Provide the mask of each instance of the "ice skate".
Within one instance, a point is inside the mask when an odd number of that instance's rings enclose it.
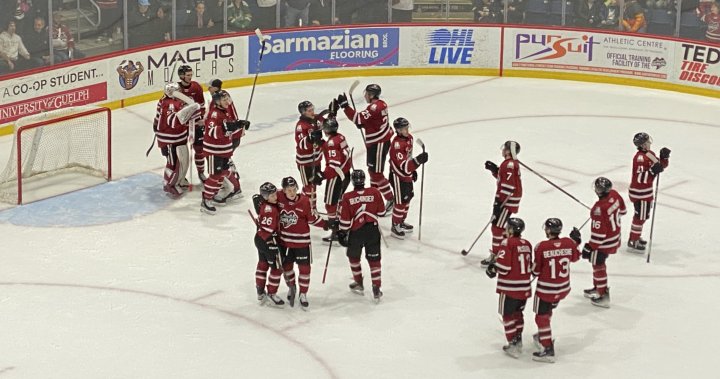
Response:
[[[299,296],[299,300],[301,307],[302,310],[307,311],[309,304],[307,300],[307,297],[305,293],[301,293]]]
[[[401,224],[393,224],[391,231],[393,237],[401,240],[405,238],[405,231],[401,228]]]
[[[212,205],[212,201],[207,199],[203,199],[201,203],[201,211],[204,213],[211,215],[215,215],[217,211],[216,207]]]
[[[599,296],[595,287],[592,288],[583,290],[584,296],[586,298],[591,299],[595,298]]]
[[[373,285],[372,288],[374,301],[377,303],[379,303],[383,295],[382,291],[381,291],[379,286]]]
[[[608,290],[604,295],[593,298],[591,300],[592,305],[604,308],[610,308],[610,295]]]
[[[350,290],[354,293],[360,295],[364,295],[364,288],[362,282],[352,282],[349,286]]]
[[[257,298],[259,305],[263,305],[267,299],[267,297],[265,291],[263,287],[256,287],[257,293]]]
[[[646,245],[644,244],[639,240],[628,240],[627,246],[628,246],[630,252],[639,253],[643,253],[646,248]]]
[[[406,233],[412,233],[414,229],[414,226],[411,225],[406,223],[404,221],[400,224],[400,228]]]
[[[555,359],[554,346],[550,344],[550,346],[543,348],[541,351],[533,353],[533,361],[549,363],[554,363]]]
[[[285,304],[285,302],[276,294],[267,294],[267,298],[268,300],[267,304],[272,307],[279,308],[284,308]]]
[[[522,352],[522,343],[520,339],[516,337],[512,341],[508,343],[508,345],[503,346],[503,351],[510,356],[516,359],[518,359],[520,356]]]

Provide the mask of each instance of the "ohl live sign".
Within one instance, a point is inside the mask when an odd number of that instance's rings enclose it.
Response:
[[[559,30],[549,30],[541,31],[526,29],[508,29],[505,35],[505,67],[509,69],[538,70],[558,70],[568,72],[597,73],[616,76],[635,77],[664,81],[668,79],[674,51],[672,42],[634,36]]]
[[[273,33],[265,43],[263,60],[261,68],[262,72],[276,72],[351,67],[396,66],[398,62],[399,28],[356,28],[354,29],[338,29]],[[250,37],[248,69],[254,74],[257,66],[253,63],[258,61],[261,49],[260,40]]]

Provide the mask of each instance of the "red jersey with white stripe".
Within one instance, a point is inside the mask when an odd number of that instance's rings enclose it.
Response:
[[[595,203],[591,210],[591,238],[588,242],[593,250],[597,250],[607,254],[614,254],[620,246],[621,235],[620,220],[620,216],[624,215],[627,213],[623,198],[614,190],[610,190],[609,194]]]
[[[340,222],[339,229],[346,231],[350,230],[354,231],[359,229],[368,223],[378,225],[378,218],[380,214],[385,212],[384,198],[381,192],[377,188],[371,187],[345,193],[342,198],[340,204]]]
[[[215,156],[231,158],[234,150],[233,145],[233,134],[227,132],[224,126],[224,122],[237,121],[231,118],[230,110],[218,107],[214,107],[213,111],[209,113],[206,122],[206,126],[204,131],[203,146],[203,150],[205,154]]]
[[[231,120],[239,120],[238,115],[234,104],[231,99],[229,105],[227,109],[227,113]],[[232,140],[239,140],[243,135],[243,131],[244,130],[240,129],[232,133]],[[208,105],[207,110],[206,117],[210,115],[216,107],[215,102],[211,100]],[[207,125],[207,121],[206,119],[204,125]]]
[[[409,133],[407,137],[397,135],[393,140],[389,151],[391,172],[403,182],[412,182],[412,173],[417,170],[418,166],[414,159],[412,158],[413,144],[413,137]]]
[[[313,119],[302,116],[300,117],[296,125],[295,132],[296,154],[296,163],[300,166],[316,166],[320,165],[322,157],[320,149],[316,148],[310,140],[310,135],[312,131],[321,130],[324,118],[318,115]]]
[[[256,234],[262,239],[266,241],[271,237],[273,233],[277,233],[280,231],[279,214],[279,209],[277,204],[272,204],[268,202],[263,202],[260,207],[258,218],[258,229]]]
[[[194,100],[194,101],[200,105],[200,112],[201,118],[204,118],[206,114],[205,102],[203,90],[200,84],[195,81],[191,81],[189,86],[185,87],[182,82],[178,82],[180,88],[180,92]]]
[[[329,180],[338,177],[342,180],[348,175],[352,164],[347,142],[344,136],[339,133],[337,133],[330,137],[327,141],[322,144],[322,150],[326,165],[323,173],[324,179]]]
[[[188,126],[181,123],[175,113],[184,107],[185,103],[179,100],[165,96],[163,96],[158,102],[156,109],[156,114],[153,123],[153,130],[156,132],[158,147],[162,148],[171,145],[181,145],[187,143],[188,133]]]
[[[369,104],[365,110],[359,112],[350,107],[344,108],[344,112],[349,119],[357,125],[362,125],[365,130],[365,142],[367,146],[383,142],[391,141],[393,133],[388,122],[388,112],[387,105],[383,100],[375,99]]]
[[[496,292],[512,298],[521,300],[531,297],[531,275],[532,253],[532,245],[525,239],[518,237],[510,237],[503,240],[497,255],[495,264],[498,274]]]
[[[633,159],[633,168],[631,182],[629,189],[629,195],[631,202],[642,201],[652,201],[654,197],[653,194],[653,186],[655,175],[649,170],[656,162],[660,162],[663,167],[667,167],[669,163],[669,159],[659,159],[654,152],[650,151],[645,152],[638,150]]]
[[[294,199],[289,199],[283,191],[277,191],[280,222],[280,239],[283,246],[290,248],[301,248],[310,246],[310,225],[322,228],[326,226],[326,222],[322,219],[318,217],[312,212],[309,197],[299,192]]]
[[[516,214],[519,210],[519,206],[522,196],[522,186],[519,162],[508,157],[499,167],[498,172],[495,176],[497,180],[497,187],[495,196],[501,203],[505,202],[505,207],[511,212]]]
[[[580,257],[578,246],[572,239],[566,237],[564,238],[556,238],[544,241],[537,244],[534,250],[534,260],[532,272],[537,277],[536,296],[547,302],[554,303],[564,299],[569,293],[571,289],[570,284],[570,263],[578,261]]]

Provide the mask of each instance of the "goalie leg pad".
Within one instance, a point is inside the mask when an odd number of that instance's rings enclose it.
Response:
[[[186,177],[189,166],[189,154],[187,145],[183,145],[175,146],[174,148],[176,153],[178,178],[178,182]]]

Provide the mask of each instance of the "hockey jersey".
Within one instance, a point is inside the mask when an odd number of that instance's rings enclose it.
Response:
[[[194,100],[194,101],[200,105],[200,114],[201,118],[205,118],[206,110],[204,95],[203,90],[200,84],[195,81],[191,81],[190,85],[186,87],[182,82],[178,82],[180,88],[180,92]]]
[[[623,199],[615,190],[611,190],[608,195],[598,200],[591,209],[591,237],[589,243],[592,249],[608,254],[614,254],[620,246],[621,234],[620,221],[620,217],[627,213]]]
[[[294,199],[289,199],[283,191],[278,191],[278,200],[280,223],[280,239],[283,246],[290,248],[300,248],[310,246],[310,225],[322,228],[326,227],[326,222],[322,219],[316,216],[312,211],[308,197],[302,193],[298,193]]]
[[[495,264],[497,271],[497,283],[496,292],[512,298],[522,300],[531,297],[531,281],[532,245],[525,239],[518,237],[508,237],[502,241],[497,255]]]
[[[389,151],[391,171],[401,182],[408,182],[412,181],[412,173],[417,170],[418,166],[412,156],[413,138],[410,134],[406,138],[398,134],[392,141],[391,146]]]
[[[257,231],[256,235],[260,237],[262,240],[266,241],[279,232],[279,210],[277,204],[272,204],[268,202],[263,202],[259,209]]]
[[[297,122],[295,130],[296,156],[296,163],[300,166],[316,166],[320,165],[322,157],[321,150],[314,146],[310,139],[310,135],[312,131],[321,130],[324,118],[318,115],[313,119],[302,116]]]
[[[370,103],[365,110],[359,112],[350,107],[345,107],[344,111],[347,117],[358,126],[362,126],[365,130],[365,142],[367,146],[383,142],[388,142],[391,140],[393,133],[388,121],[388,112],[387,105],[383,100],[377,99]]]
[[[187,143],[188,133],[188,126],[181,123],[175,113],[184,107],[185,103],[179,100],[164,96],[157,102],[156,113],[153,123],[153,129],[156,135],[158,147],[162,148],[171,145],[182,145]]]
[[[642,201],[652,201],[654,197],[653,194],[653,183],[656,176],[649,170],[656,162],[660,162],[665,169],[669,164],[669,159],[659,159],[652,150],[645,152],[638,150],[633,159],[633,168],[631,182],[629,189],[629,195],[631,202]]]
[[[323,173],[324,179],[329,180],[338,177],[342,180],[349,174],[352,163],[352,159],[345,137],[339,133],[334,133],[327,141],[322,144],[322,150],[326,165]]]
[[[498,169],[498,173],[495,176],[497,180],[497,185],[495,197],[499,202],[504,203],[506,208],[513,213],[517,213],[519,210],[519,206],[522,196],[522,184],[518,161],[509,158],[502,162]]]
[[[228,109],[218,107],[214,107],[213,111],[208,116],[206,120],[206,126],[204,131],[203,146],[203,151],[206,156],[218,156],[228,158],[232,156],[234,150],[233,141],[233,134],[227,132],[224,123],[237,120],[232,119]]]
[[[532,272],[537,278],[536,292],[536,296],[547,302],[554,303],[564,299],[569,293],[571,289],[570,284],[570,263],[578,261],[580,257],[580,253],[577,245],[572,239],[566,237],[552,239],[541,242],[536,245],[534,251],[534,260]]]
[[[341,199],[339,212],[340,216],[340,222],[339,229],[344,231],[353,230],[357,230],[369,223],[377,225],[379,214],[385,213],[385,208],[384,199],[380,191],[377,188],[371,187],[345,193]]]

